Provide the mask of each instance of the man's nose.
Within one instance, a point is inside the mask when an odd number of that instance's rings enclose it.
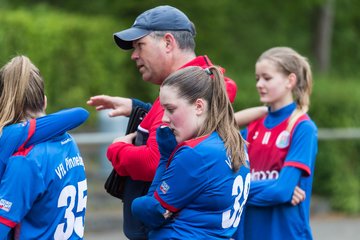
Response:
[[[133,60],[137,60],[139,57],[138,52],[134,47],[134,49],[131,55],[131,59]]]

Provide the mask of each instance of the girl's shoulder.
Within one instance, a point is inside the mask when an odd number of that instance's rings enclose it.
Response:
[[[304,129],[310,131],[317,132],[318,130],[318,129],[314,121],[306,114],[305,114],[297,120],[296,128]]]

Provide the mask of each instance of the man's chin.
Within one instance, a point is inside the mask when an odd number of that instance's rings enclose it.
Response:
[[[152,80],[148,77],[145,76],[147,75],[142,75],[142,77],[143,81],[148,82],[152,82],[149,80]]]

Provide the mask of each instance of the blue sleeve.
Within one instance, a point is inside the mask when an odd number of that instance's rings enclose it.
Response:
[[[157,128],[156,133],[156,140],[159,147],[160,155],[160,160],[154,177],[151,185],[148,191],[148,196],[152,196],[160,182],[161,179],[166,169],[167,164],[172,152],[173,152],[177,144],[175,137],[172,131],[169,127],[163,126],[161,126]]]
[[[36,119],[36,129],[34,134],[26,145],[25,147],[28,147],[34,144],[46,141],[50,139],[55,136],[61,135],[67,131],[77,127],[87,120],[88,116],[89,116],[89,112],[83,108],[79,107],[67,109],[51,114],[41,117]]]
[[[134,109],[137,105],[138,106],[149,111],[152,106],[152,104],[150,103],[145,103],[137,99],[132,99],[132,106]]]
[[[207,173],[205,165],[199,156],[189,147],[182,147],[175,155],[170,165],[166,170],[160,180],[161,184],[157,186],[156,192],[165,203],[170,206],[170,211],[175,212],[174,208],[181,208],[193,199],[197,197],[198,193],[206,183],[204,180]],[[147,195],[136,199],[132,204],[132,210],[133,214],[149,227],[154,228],[159,227],[167,221],[163,216],[163,214],[166,210],[155,197]],[[169,191],[163,194],[165,181]],[[199,159],[199,161],[193,161],[194,158]]]
[[[153,229],[158,227],[162,225],[166,222],[166,220],[163,215],[166,211],[161,205],[154,197],[150,196],[145,196],[137,198],[132,202],[131,210],[132,208],[132,214],[142,222],[148,227]]]
[[[161,155],[160,160],[158,166],[156,170],[155,175],[152,182],[150,187],[149,188],[147,195],[149,196],[153,196],[154,193],[159,184],[164,173],[166,169],[167,161],[168,163],[168,158],[162,157]]]
[[[247,139],[248,129],[246,128],[241,130],[240,129],[240,133],[244,139]]]
[[[7,237],[9,233],[11,230],[11,228],[1,223],[0,224],[0,240],[5,240],[9,239]]]
[[[249,205],[258,206],[272,206],[285,203],[290,202],[295,188],[299,182],[303,170],[293,167],[284,167],[281,171],[278,179],[274,180],[251,181],[251,184],[249,196],[247,202]]]
[[[318,142],[317,129],[315,125],[312,121],[303,121],[297,125],[294,131],[288,153],[285,160],[284,166],[296,166],[304,171],[302,174],[306,176],[312,174],[311,171],[314,167],[316,157],[318,148]]]
[[[26,123],[22,123],[14,124],[4,127],[1,134],[0,143],[0,181],[4,172],[6,164],[10,156],[13,155],[26,140],[28,137],[29,128],[30,124],[29,122],[24,122]]]
[[[170,164],[166,170],[161,180],[161,184],[157,187],[155,195],[157,194],[161,201],[162,206],[166,205],[166,208],[172,212],[176,212],[180,210],[199,195],[201,193],[208,183],[208,182],[203,179],[208,179],[208,163],[203,160],[202,156],[193,149],[193,148],[185,146],[180,148],[177,151]]]

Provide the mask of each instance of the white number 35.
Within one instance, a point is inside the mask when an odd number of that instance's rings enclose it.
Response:
[[[78,182],[77,188],[73,185],[69,185],[63,188],[60,194],[58,201],[58,208],[64,207],[68,207],[66,209],[64,218],[66,219],[66,230],[65,228],[65,223],[62,223],[57,226],[56,231],[54,235],[54,239],[57,240],[69,239],[74,231],[78,236],[82,238],[84,234],[84,220],[82,216],[76,217],[75,219],[74,209],[76,197],[77,197],[77,207],[76,211],[77,213],[81,212],[86,209],[87,196],[84,196],[84,194],[87,189],[87,185],[86,180],[82,180],[84,181]],[[70,198],[70,201],[68,205],[68,198]]]
[[[232,189],[232,195],[236,197],[234,201],[233,209],[233,213],[231,214],[232,209],[222,213],[222,227],[224,228],[237,227],[239,224],[242,212],[248,196],[250,188],[250,174],[247,174],[246,178],[244,183],[242,176],[237,176],[235,180],[234,181]],[[241,203],[239,202],[242,196],[243,196],[243,200]]]

